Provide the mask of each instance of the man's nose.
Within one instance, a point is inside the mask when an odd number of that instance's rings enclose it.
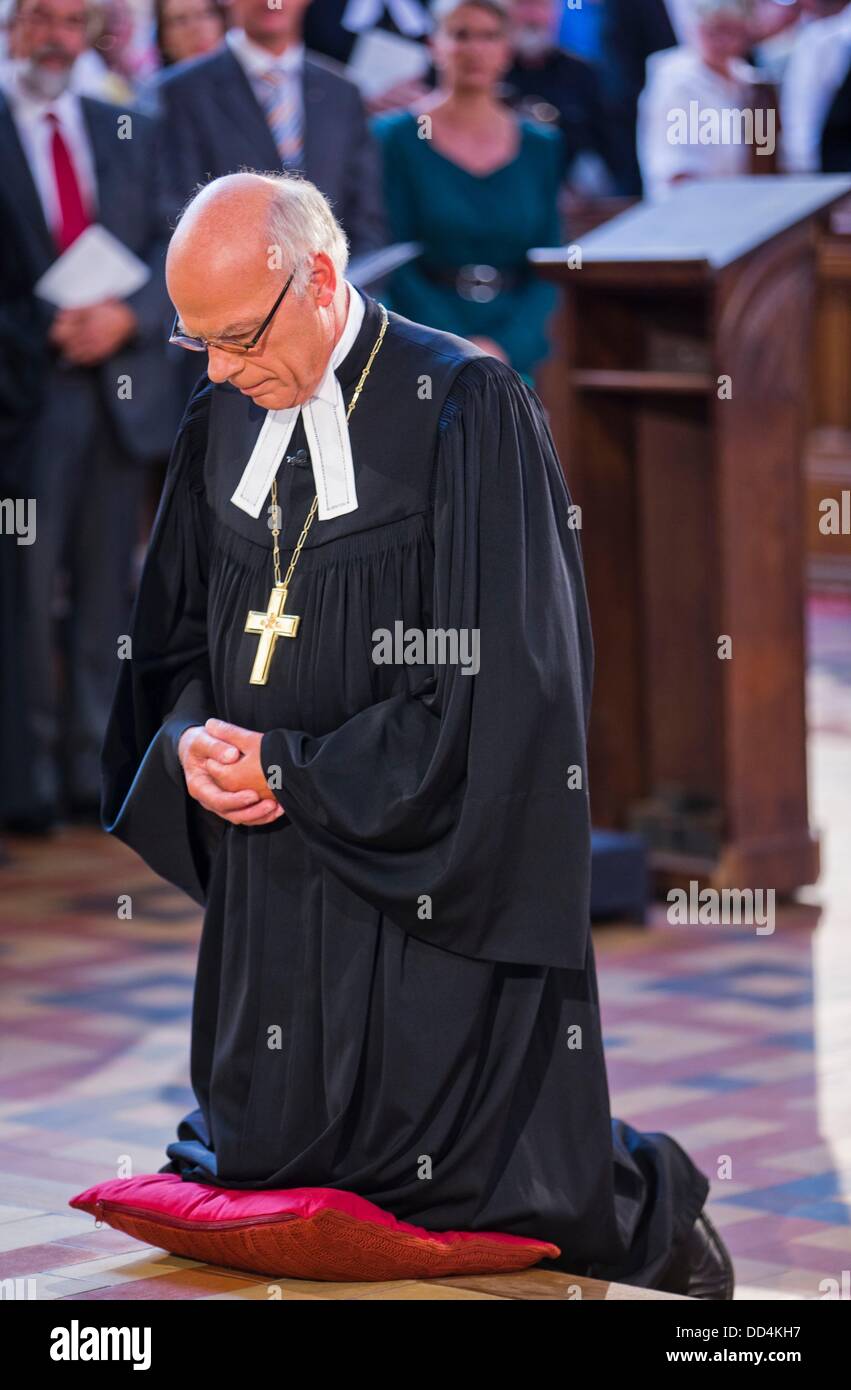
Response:
[[[239,360],[235,355],[210,345],[208,349],[208,363],[207,374],[210,380],[215,383],[227,382],[239,368]]]

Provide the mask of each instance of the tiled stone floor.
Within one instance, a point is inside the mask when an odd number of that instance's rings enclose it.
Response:
[[[811,602],[809,679],[811,818],[822,834],[822,880],[780,913],[772,936],[730,927],[671,928],[658,908],[647,928],[595,928],[613,1112],[642,1129],[666,1130],[677,1137],[713,1179],[709,1210],[733,1250],[738,1298],[817,1299],[851,1275],[851,853],[851,602],[826,598]],[[257,1299],[269,1297],[269,1281],[168,1256],[95,1224],[66,1205],[71,1195],[114,1173],[121,1154],[129,1154],[136,1172],[157,1171],[177,1120],[188,1107],[188,1023],[199,918],[192,904],[154,878],[126,849],[97,831],[72,827],[51,841],[7,841],[11,862],[2,868],[0,1142],[0,1278],[27,1278],[37,1299]],[[520,1276],[364,1286],[333,1286],[279,1280],[284,1298],[565,1298],[568,1278],[533,1271]],[[636,1297],[640,1290],[588,1285],[585,1297]],[[117,894],[132,895],[133,920],[116,919]]]

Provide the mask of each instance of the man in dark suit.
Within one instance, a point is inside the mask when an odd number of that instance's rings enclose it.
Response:
[[[264,0],[234,0],[233,9],[237,25],[213,54],[170,71],[159,87],[160,118],[170,220],[175,218],[199,184],[246,167],[260,171],[299,170],[328,197],[356,255],[385,245],[378,154],[368,131],[366,115],[358,89],[331,60],[307,53],[302,40],[303,19],[308,0],[282,0],[273,8]]]
[[[509,103],[533,119],[558,125],[564,138],[567,173],[571,171],[579,158],[594,162],[596,181],[606,187],[612,156],[598,72],[590,63],[561,47],[556,39],[557,17],[555,0],[511,0],[510,9],[513,64],[505,76],[505,96]]]
[[[116,676],[119,637],[127,630],[132,567],[146,467],[167,454],[178,419],[164,345],[163,328],[167,301],[163,272],[166,230],[157,191],[155,130],[144,117],[74,93],[70,84],[73,65],[86,46],[86,0],[20,0],[14,22],[17,59],[0,106],[0,234],[3,313],[0,317],[0,380],[13,417],[6,420],[5,493],[35,503],[34,542],[21,545],[9,534],[0,535],[17,594],[14,630],[0,632],[4,676],[20,678],[25,727],[3,731],[6,742],[26,749],[27,776],[8,789],[1,814],[20,829],[47,829],[66,805],[94,816],[100,801],[99,754]],[[149,266],[148,282],[125,299],[107,298],[80,308],[58,309],[34,294],[34,286],[46,269],[94,222],[101,225]],[[64,696],[69,725],[61,730],[53,620],[56,584],[62,569],[68,573],[69,616]]]
[[[820,171],[827,173],[851,173],[851,60],[849,65],[842,83],[831,101],[820,138]]]
[[[821,92],[814,91],[810,97],[811,105],[818,98],[822,109],[826,111],[819,139],[819,169],[826,173],[851,173],[851,4],[847,4],[819,27],[822,31],[816,50],[816,62],[821,59],[818,69],[821,79]]]
[[[604,0],[604,14],[601,41],[603,53],[603,72],[612,127],[611,145],[617,193],[640,196],[642,187],[636,149],[636,126],[638,97],[645,84],[646,61],[654,52],[674,46],[681,40],[675,27],[680,17],[669,0],[611,0]]]

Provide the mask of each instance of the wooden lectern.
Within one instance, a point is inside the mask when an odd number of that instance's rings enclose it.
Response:
[[[596,662],[589,753],[590,798],[595,826],[640,828],[649,840],[660,887],[695,878],[707,886],[791,891],[819,876],[818,842],[808,824],[806,751],[804,605],[806,520],[802,460],[807,404],[816,236],[831,206],[851,190],[851,178],[789,176],[684,183],[662,206],[639,205],[593,231],[575,248],[537,249],[530,254],[540,273],[564,288],[553,358],[540,385],[573,498],[582,510],[581,538],[593,621]]]

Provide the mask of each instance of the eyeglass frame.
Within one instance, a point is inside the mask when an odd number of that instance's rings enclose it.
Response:
[[[209,351],[210,347],[239,354],[249,352],[257,346],[271,323],[286,294],[289,289],[295,274],[294,268],[270,311],[250,341],[246,343],[228,343],[223,340],[206,339],[178,332],[179,312],[176,312],[171,333],[168,340],[169,344],[177,345],[192,351]]]

